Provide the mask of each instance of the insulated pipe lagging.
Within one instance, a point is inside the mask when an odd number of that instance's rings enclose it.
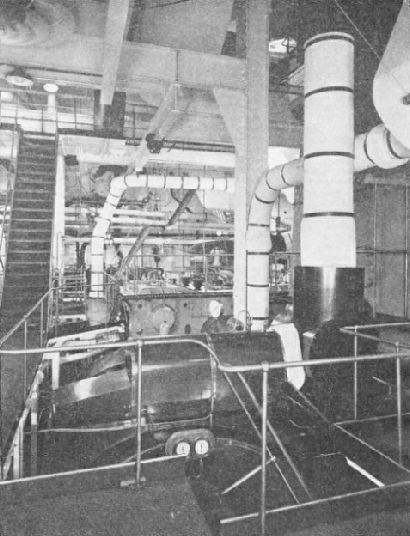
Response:
[[[305,97],[304,158],[304,210],[301,228],[301,266],[324,267],[356,267],[356,251],[353,188],[354,160],[354,110],[353,106],[354,60],[354,40],[349,34],[338,32],[329,32],[315,36],[307,41],[305,47]]]
[[[155,189],[175,189],[216,190],[234,192],[234,178],[228,178],[157,176],[132,174],[116,177],[112,180],[110,186],[110,191],[94,228],[91,240],[91,288],[89,298],[104,298],[104,241],[115,211],[125,190],[132,187],[147,187]]]
[[[404,147],[410,148],[410,108],[409,104],[410,84],[410,8],[409,1],[405,0],[402,7],[381,60],[373,82],[373,101],[380,118],[395,137]]]
[[[376,166],[385,169],[391,169],[408,162],[410,158],[410,150],[403,146],[387,128],[384,124],[380,124],[367,133],[356,136],[355,141],[355,171],[361,171]]]
[[[303,179],[303,160],[299,159],[271,169],[267,172],[258,183],[251,205],[247,233],[247,308],[252,319],[252,330],[259,331],[264,329],[269,319],[269,254],[272,245],[270,235],[270,221],[273,205],[282,189],[295,186],[301,183]]]

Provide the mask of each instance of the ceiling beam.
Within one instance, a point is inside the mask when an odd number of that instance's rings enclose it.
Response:
[[[221,87],[235,89],[243,89],[245,85],[245,69],[243,60],[231,57],[170,48],[147,44],[123,42],[117,74],[116,91],[137,92],[143,87],[167,86],[171,83],[176,82],[189,87],[204,88]],[[41,69],[43,75],[48,73],[51,80],[65,79],[66,83],[70,83],[70,75],[75,83],[94,84],[97,76],[100,83],[96,87],[101,87],[101,77],[103,76],[104,40],[96,37],[81,35],[62,46],[53,48],[39,47],[28,47],[23,49],[19,47],[0,46],[0,54],[3,63],[16,66],[20,65],[29,68]]]
[[[111,105],[116,86],[117,74],[120,62],[126,28],[130,10],[130,5],[133,4],[132,0],[110,0],[107,15],[104,41],[103,62],[103,73],[100,103],[102,106],[107,105]]]

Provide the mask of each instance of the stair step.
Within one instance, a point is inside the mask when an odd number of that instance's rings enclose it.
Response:
[[[35,166],[31,165],[29,166],[22,166],[17,169],[17,182],[20,178],[31,177],[35,179],[39,177],[46,177],[50,179],[55,177],[55,166]]]
[[[47,219],[46,217],[47,215],[51,216],[48,219],[52,220],[52,216],[49,209],[32,209],[16,208],[13,212],[13,218],[15,217],[19,219],[23,218],[27,220],[42,220]],[[27,218],[28,215],[31,218]]]
[[[17,249],[23,245],[21,243],[17,243],[13,242],[15,243],[10,244],[8,249],[9,249],[8,253],[19,254],[27,255],[28,254],[47,254],[49,253],[51,248],[49,243],[47,247],[40,248],[34,247],[36,248],[30,250],[24,249]]]
[[[32,243],[36,244],[38,243],[51,244],[51,237],[49,232],[43,233],[36,231],[21,231],[19,232],[10,233],[8,241],[11,242]]]
[[[16,275],[20,275],[31,274],[34,272],[41,274],[48,277],[50,264],[49,261],[45,262],[40,262],[32,261],[22,262],[8,261],[6,268],[6,276],[11,272]]]
[[[40,194],[28,194],[23,191],[18,191],[14,193],[13,202],[13,207],[16,203],[26,203],[30,202],[37,206],[40,203],[45,203],[54,204],[54,197],[53,192],[48,191],[48,192]]]
[[[47,214],[53,212],[48,208],[37,208],[37,206],[28,207],[24,207],[16,206],[17,207],[13,207],[13,217],[17,211],[22,211],[25,213],[36,213],[40,212],[45,213]]]
[[[28,262],[35,263],[40,262],[44,263],[49,262],[50,250],[46,252],[24,251],[14,251],[10,250],[7,255],[8,261],[20,263],[21,262]]]
[[[13,274],[13,282],[18,282],[19,284],[26,285],[33,284],[33,286],[38,286],[39,282],[42,284],[45,277],[46,273],[18,273],[18,272]]]
[[[55,179],[55,171],[54,166],[46,169],[39,169],[31,167],[32,168],[23,168],[22,170],[18,169],[17,172],[17,182],[22,178],[38,178],[39,176],[44,177],[51,178]]]
[[[25,177],[23,178],[19,178],[19,185],[26,186],[24,185],[29,185],[30,187],[37,188],[37,186],[40,188],[44,188],[48,190],[49,192],[54,194],[55,179],[49,179],[33,178]]]
[[[48,246],[50,249],[50,240],[44,237],[42,238],[30,237],[32,236],[24,238],[19,235],[19,238],[11,237],[10,237],[8,242],[10,243],[17,244],[21,244],[23,248],[27,244],[34,244],[38,245],[43,244],[44,246]]]
[[[25,166],[17,169],[16,174],[15,186],[19,185],[20,180],[25,179],[32,179],[36,180],[39,178],[44,178],[51,182],[51,181],[55,182],[55,166],[44,167],[36,166]]]
[[[41,179],[41,182],[46,182],[46,186],[49,182],[50,184],[55,183],[55,172],[36,172],[26,171],[23,173],[18,173],[15,181],[17,186],[21,183],[23,184],[30,180],[36,183]]]
[[[16,198],[16,196],[25,195],[25,196],[29,195],[30,197],[35,196],[44,197],[44,195],[50,195],[50,188],[43,188],[39,187],[35,188],[26,187],[26,184],[18,184],[14,189],[14,198]]]
[[[50,235],[52,227],[52,219],[39,219],[33,220],[23,219],[13,220],[10,229],[10,236],[24,232],[29,234],[42,233]]]
[[[26,196],[27,197],[18,197],[14,196],[13,203],[13,210],[17,209],[32,210],[46,210],[51,212],[53,205],[53,199],[45,197],[41,199],[30,199]]]
[[[30,184],[26,182],[17,185],[14,190],[14,198],[20,198],[39,199],[50,198],[52,201],[54,197],[54,183],[49,185],[45,184],[41,182],[39,184],[36,180],[36,184]]]
[[[27,255],[28,254],[48,254],[50,251],[50,243],[47,247],[41,248],[42,249],[35,247],[37,248],[25,249],[24,247],[21,243],[17,243],[13,242],[15,243],[10,244],[8,249],[8,253],[19,254]],[[23,249],[17,249],[21,247],[23,247]]]
[[[55,170],[55,162],[49,158],[47,161],[42,160],[39,155],[34,155],[30,158],[24,158],[19,161],[17,167],[17,173],[28,172],[32,170],[41,171],[51,171]]]
[[[10,230],[9,237],[27,236],[50,237],[51,240],[51,221],[43,222],[39,220],[30,220],[30,224],[32,221],[32,228],[27,228],[27,222],[18,221],[14,221],[12,226]]]
[[[24,144],[20,145],[19,152],[19,160],[21,155],[44,155],[48,158],[55,157],[55,148],[53,144],[53,146],[41,144]]]

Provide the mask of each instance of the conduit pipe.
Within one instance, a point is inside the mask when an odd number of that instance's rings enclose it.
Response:
[[[105,302],[104,283],[104,240],[111,223],[114,213],[125,190],[132,187],[160,189],[216,190],[234,192],[234,179],[228,178],[188,177],[166,176],[153,176],[138,174],[117,176],[111,181],[110,191],[94,228],[91,240],[91,288],[87,302],[87,315],[90,325],[96,325],[108,322],[109,311]]]

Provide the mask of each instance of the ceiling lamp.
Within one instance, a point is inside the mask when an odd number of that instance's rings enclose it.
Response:
[[[45,91],[49,93],[55,93],[59,90],[59,86],[56,84],[52,82],[48,82],[43,85],[44,92]]]
[[[31,87],[35,84],[33,78],[20,67],[14,69],[5,76],[6,81],[11,84],[15,86],[22,87]]]

